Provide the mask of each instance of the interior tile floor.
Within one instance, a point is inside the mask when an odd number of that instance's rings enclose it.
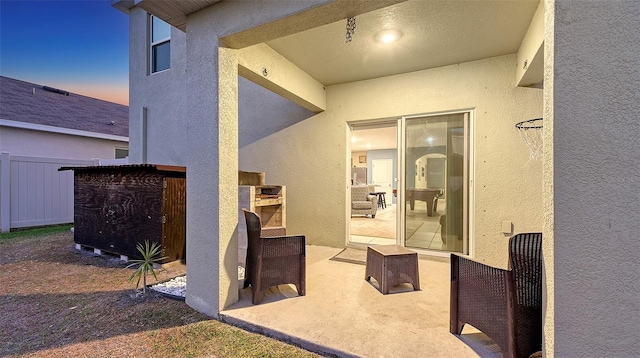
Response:
[[[443,248],[441,237],[439,218],[445,211],[444,201],[441,199],[442,205],[439,201],[437,211],[431,216],[427,215],[426,203],[421,201],[416,201],[413,211],[407,202],[406,216],[407,227],[414,226],[420,227],[406,239],[405,247],[432,250],[442,250]],[[396,243],[395,239],[375,236],[374,234],[365,236],[352,234],[350,243],[357,244],[391,245]],[[396,204],[391,204],[385,209],[379,209],[375,218],[393,218],[396,214]],[[391,226],[390,230],[394,230],[396,225],[396,221],[384,221],[384,224]]]

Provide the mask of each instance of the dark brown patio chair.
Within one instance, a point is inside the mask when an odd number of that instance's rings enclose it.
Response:
[[[541,350],[542,338],[542,264],[541,253],[542,233],[525,233],[512,236],[509,241],[509,266],[507,270],[496,268],[453,254],[451,256],[450,332],[457,335],[461,333],[464,325],[469,324],[486,334],[501,348],[505,357],[528,357],[533,353]]]
[[[262,230],[260,217],[256,213],[243,209],[245,216],[247,228],[248,243],[245,274],[244,289],[251,285],[252,293],[252,304],[259,304],[263,298],[263,292],[270,287],[282,284],[294,284],[300,297],[305,295],[306,259],[305,244],[305,236],[277,236],[261,237]]]

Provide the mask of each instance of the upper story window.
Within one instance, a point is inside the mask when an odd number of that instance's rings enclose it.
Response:
[[[162,20],[152,15],[150,18],[150,31],[151,35],[150,56],[151,61],[150,65],[151,69],[151,73],[162,71],[170,68],[170,40],[171,26]]]

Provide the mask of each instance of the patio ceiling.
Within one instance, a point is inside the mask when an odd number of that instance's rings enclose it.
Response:
[[[356,29],[351,42],[345,42],[346,19],[267,42],[269,46],[323,84],[328,86],[444,66],[509,54],[517,53],[539,3],[539,0],[491,0],[487,1],[471,0],[464,1],[450,0],[446,1],[416,0],[397,4],[356,16]],[[397,41],[390,43],[376,42],[376,34],[383,30],[398,30],[402,35]]]
[[[479,0],[457,1],[411,0],[356,16],[356,28],[351,42],[346,42],[346,19],[266,42],[269,46],[321,83],[328,86],[422,70],[510,54],[517,53],[539,4],[538,0]],[[396,148],[395,127],[362,130],[354,134],[355,138],[351,145],[352,151]],[[376,35],[382,30],[397,30],[402,35],[397,41],[390,43],[377,42]]]
[[[308,17],[298,15],[278,21],[272,26],[266,25],[221,38],[232,48],[240,48],[254,44],[256,39],[261,38],[274,50],[322,84],[327,86],[387,76],[450,65],[514,53],[518,51],[541,0],[398,0],[368,1],[340,0],[322,5],[320,0],[316,0],[319,6],[309,11]],[[124,11],[135,4],[156,15],[182,30],[186,30],[186,15],[221,1],[219,0],[161,1],[139,0],[111,0],[114,6]],[[377,35],[384,30],[396,30],[401,36],[397,41],[390,43],[377,42]],[[346,43],[346,14],[355,14],[356,26],[352,41]],[[277,33],[294,33],[287,36],[276,38]],[[314,24],[326,24],[309,29]]]

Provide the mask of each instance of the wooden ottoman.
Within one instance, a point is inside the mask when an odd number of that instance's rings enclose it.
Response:
[[[409,283],[413,285],[414,290],[420,290],[419,280],[418,261],[417,253],[403,247],[396,245],[373,245],[367,247],[367,255],[365,279],[367,282],[372,277],[378,281],[381,293],[385,294],[389,294],[389,288],[396,286],[402,283]]]

